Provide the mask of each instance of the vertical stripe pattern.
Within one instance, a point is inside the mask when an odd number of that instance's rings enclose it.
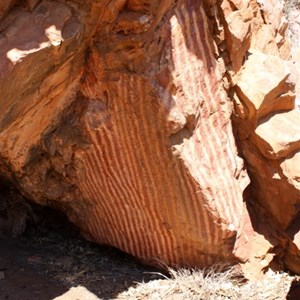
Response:
[[[84,197],[90,204],[87,212],[87,230],[95,241],[117,247],[148,262],[155,263],[163,262],[171,265],[204,266],[225,258],[232,259],[233,238],[239,229],[242,211],[242,200],[243,186],[235,174],[240,172],[241,165],[238,161],[230,121],[230,115],[225,93],[222,89],[220,72],[214,56],[212,41],[207,26],[207,19],[199,1],[189,0],[180,2],[165,26],[169,29],[171,39],[170,48],[165,50],[171,53],[169,72],[175,86],[182,90],[169,100],[159,99],[160,95],[150,77],[124,72],[114,72],[114,80],[89,84],[87,80],[82,88],[89,101],[89,107],[84,120],[92,142],[90,148],[77,154],[76,159],[83,162],[84,168],[78,171],[79,187]],[[168,112],[173,109],[181,110],[184,115],[194,114],[196,118],[195,128],[189,138],[183,139],[179,154],[175,156],[169,143],[168,122]],[[106,101],[99,96],[104,89],[107,95]]]

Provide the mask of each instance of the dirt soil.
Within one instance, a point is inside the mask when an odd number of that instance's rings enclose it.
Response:
[[[77,238],[67,237],[55,231],[43,230],[32,228],[27,230],[22,237],[16,239],[0,238],[0,300],[48,300],[53,299],[67,292],[70,288],[80,286],[85,288],[101,299],[114,299],[119,293],[140,282],[146,282],[153,279],[162,279],[159,271],[142,265],[132,257],[112,248],[96,245]],[[97,299],[96,297],[70,297],[74,300]]]

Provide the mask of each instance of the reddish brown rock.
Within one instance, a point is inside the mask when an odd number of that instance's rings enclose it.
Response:
[[[143,7],[137,2],[129,2],[126,11],[123,4],[114,5],[109,14],[100,17],[101,9],[97,7],[100,20],[93,46],[88,50],[89,42],[84,35],[80,12],[74,14],[71,8],[64,4],[44,1],[31,12],[22,12],[6,29],[7,46],[2,50],[6,60],[2,70],[2,89],[12,100],[1,107],[1,120],[0,150],[1,156],[16,177],[24,193],[35,201],[62,209],[79,226],[86,237],[97,242],[115,246],[148,262],[157,263],[161,261],[170,264],[204,266],[224,259],[232,261],[236,259],[232,253],[234,237],[240,229],[243,200],[242,192],[248,183],[242,159],[238,157],[230,122],[231,106],[221,85],[222,72],[214,55],[214,41],[207,25],[208,21],[204,9],[195,1],[182,1],[173,9],[172,2],[156,3]],[[8,34],[13,31],[22,33],[21,27],[27,30],[26,38]],[[8,84],[12,77],[19,78],[19,86],[12,88]],[[41,60],[43,67],[32,68],[33,62]],[[83,50],[85,50],[85,70],[82,76]],[[167,12],[160,22],[158,12]],[[20,80],[24,73],[30,74],[27,80]],[[81,41],[85,43],[86,50],[82,48]],[[36,86],[28,83],[36,82]]]
[[[9,9],[18,1],[16,0],[2,0],[0,4],[0,19],[4,17],[9,11]]]
[[[291,64],[282,60],[288,54],[283,27],[277,18],[263,17],[259,3],[255,1],[224,1],[220,7],[215,1],[200,2],[195,0],[167,1],[46,1],[29,1],[12,9],[10,14],[1,21],[0,80],[0,173],[12,181],[32,201],[62,210],[78,226],[85,237],[96,242],[113,246],[132,254],[148,263],[187,266],[204,266],[221,261],[243,263],[243,269],[250,277],[257,276],[276,256],[285,257],[286,264],[292,269],[297,269],[297,230],[290,233],[299,209],[298,169],[292,169],[290,160],[298,149],[298,111],[292,111],[295,106],[294,85]],[[251,178],[251,185],[242,159],[240,155],[245,157]],[[231,122],[234,107],[235,108],[234,131]],[[273,130],[279,126],[282,135],[276,135]],[[288,126],[290,135],[285,135]]]
[[[29,159],[31,148],[41,142],[41,137],[45,130],[56,123],[63,109],[69,105],[72,98],[76,92],[74,88],[81,76],[80,64],[78,63],[82,58],[82,53],[70,56],[66,55],[68,47],[76,47],[76,39],[80,33],[80,26],[68,7],[59,3],[55,5],[49,1],[43,1],[33,13],[19,11],[18,17],[3,31],[4,37],[0,39],[1,51],[1,75],[0,88],[2,92],[0,98],[1,106],[0,125],[2,129],[0,135],[0,149],[2,157],[6,159],[13,171],[20,171]]]
[[[82,86],[82,92],[88,100],[88,106],[84,121],[94,145],[86,151],[77,152],[76,159],[82,167],[78,175],[78,185],[85,199],[90,199],[88,214],[91,218],[85,230],[91,239],[114,245],[145,260],[162,260],[171,264],[190,265],[205,265],[219,260],[222,256],[229,260],[234,259],[229,249],[233,247],[233,237],[239,229],[241,216],[231,212],[236,211],[242,212],[242,191],[248,182],[246,174],[242,170],[243,162],[231,151],[236,151],[230,131],[230,106],[226,101],[226,96],[217,84],[221,75],[212,52],[213,41],[204,25],[207,19],[201,6],[192,1],[180,3],[175,11],[170,12],[161,29],[157,29],[153,40],[145,37],[149,46],[136,52],[137,42],[114,36],[114,40],[103,47],[95,48],[90,58],[89,72]],[[118,48],[118,56],[123,58],[123,66],[114,58],[115,52],[107,53],[107,47]],[[223,162],[212,158],[221,156],[220,151],[227,153]],[[103,64],[110,67],[105,72],[98,71]],[[122,213],[119,219],[108,218],[118,212]],[[224,206],[226,197],[232,198],[231,204]],[[141,65],[141,60],[149,60],[150,66]],[[128,74],[121,70],[125,67],[136,74]],[[159,66],[151,66],[157,59],[161,60]],[[96,219],[101,220],[101,226],[95,224]],[[164,44],[158,42],[168,36]],[[133,54],[127,50],[130,44]]]

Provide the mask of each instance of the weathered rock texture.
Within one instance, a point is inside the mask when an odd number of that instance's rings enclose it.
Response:
[[[274,14],[271,1],[223,1],[171,0],[45,1],[4,1],[0,8],[2,20],[0,24],[0,170],[3,177],[10,180],[32,201],[64,211],[72,222],[77,224],[85,237],[96,242],[115,246],[149,263],[192,266],[205,266],[219,261],[242,262],[245,273],[255,275],[277,257],[290,268],[298,271],[297,217],[300,206],[299,185],[300,111],[295,109],[295,82],[298,70],[290,59],[289,42],[284,36],[287,26],[280,5]],[[246,159],[248,174],[242,158]]]

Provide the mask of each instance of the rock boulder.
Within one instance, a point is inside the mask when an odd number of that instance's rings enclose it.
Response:
[[[277,257],[292,270],[299,270],[298,229],[295,223],[299,210],[299,171],[295,165],[300,147],[299,112],[295,110],[295,81],[293,61],[286,62],[290,55],[289,41],[285,38],[286,24],[281,8],[270,14],[271,1],[221,1],[171,0],[55,1],[5,1],[0,6],[0,46],[0,174],[14,185],[31,201],[61,210],[79,227],[84,238],[116,247],[133,255],[150,264],[180,266],[206,266],[218,262],[241,263],[247,277],[255,277]]]

